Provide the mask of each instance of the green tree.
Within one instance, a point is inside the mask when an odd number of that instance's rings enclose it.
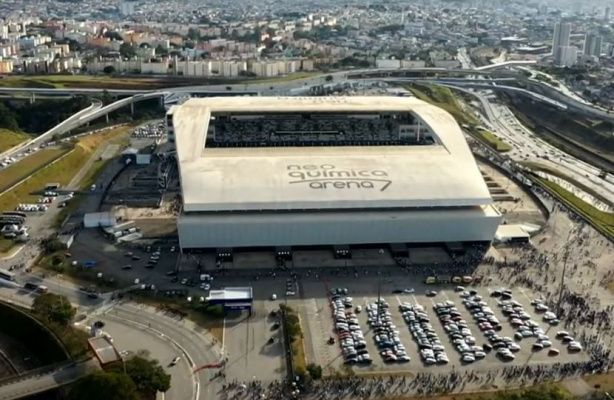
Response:
[[[334,80],[332,79],[334,79],[332,75],[327,75],[325,78],[326,82],[330,82]]]
[[[93,400],[140,400],[135,383],[125,374],[115,372],[111,373],[102,371],[96,371],[78,380],[73,386],[70,392],[69,400],[80,400],[84,399]]]
[[[133,46],[129,43],[123,42],[120,46],[119,50],[121,55],[126,58],[132,58],[136,56],[136,50],[134,46]]]
[[[189,28],[188,33],[186,37],[192,41],[196,41],[200,40],[200,33],[198,29],[193,28]]]
[[[157,360],[149,360],[136,356],[125,362],[125,369],[126,373],[135,384],[138,392],[145,398],[153,398],[157,392],[165,392],[169,390],[171,382],[171,376],[165,372],[162,366],[160,366]],[[123,371],[123,366],[118,366],[117,372]]]
[[[160,45],[158,45],[155,50],[156,55],[161,56],[166,56],[169,54],[168,50],[164,48]]]
[[[113,97],[111,96],[107,90],[103,90],[101,100],[104,106],[112,103],[115,101]]]
[[[4,104],[0,103],[0,128],[4,128],[15,131],[19,131],[20,129],[19,125],[17,121],[18,116],[8,108]]]
[[[112,74],[116,72],[115,67],[111,65],[108,65],[103,68],[103,73],[108,74]]]
[[[69,300],[65,296],[52,293],[45,293],[35,299],[32,305],[32,311],[37,314],[46,319],[64,326],[68,325],[75,315],[76,311],[72,306]]]
[[[56,238],[52,237],[45,241],[45,249],[47,253],[52,253],[66,249],[66,245]]]
[[[308,372],[312,379],[317,380],[322,378],[323,372],[322,367],[313,363],[311,363],[306,366]]]

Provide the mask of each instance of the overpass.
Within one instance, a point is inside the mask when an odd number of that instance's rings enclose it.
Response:
[[[520,60],[518,61],[507,61],[499,63],[492,64],[480,67],[475,68],[476,71],[486,71],[501,68],[519,66],[529,65],[533,65],[537,64],[537,61],[533,60],[529,60],[525,61]]]
[[[87,108],[78,112],[36,138],[12,148],[1,154],[0,158],[13,157],[17,154],[31,148],[40,147],[41,144],[47,142],[56,134],[61,135],[86,124],[101,117],[106,116],[110,113],[128,105],[132,105],[137,102],[148,100],[155,98],[162,98],[168,95],[168,92],[161,92],[150,92],[143,94],[138,94],[115,102],[103,107],[101,102],[96,100]]]
[[[72,383],[91,372],[99,369],[98,363],[92,359],[83,362],[66,364],[40,368],[15,377],[11,377],[0,383],[0,400],[13,400],[31,396]]]

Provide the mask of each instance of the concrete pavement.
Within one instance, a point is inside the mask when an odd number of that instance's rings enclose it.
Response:
[[[194,368],[220,361],[221,357],[221,347],[212,344],[212,337],[201,327],[186,319],[181,320],[172,318],[148,306],[131,303],[118,304],[96,318],[104,320],[108,318],[118,322],[122,322],[136,326],[143,330],[149,330],[171,341],[184,352],[185,358],[191,359],[194,364],[189,367]],[[200,400],[209,400],[217,398],[222,383],[219,379],[212,379],[217,369],[205,369],[193,375],[195,382],[199,384],[195,390]]]
[[[112,312],[102,317],[94,316],[88,320],[90,324],[98,320],[105,321],[105,326],[102,330],[110,335],[113,339],[113,343],[122,356],[128,357],[132,354],[136,354],[140,350],[146,350],[151,359],[156,359],[167,373],[171,375],[171,388],[164,394],[165,400],[194,400],[195,386],[193,379],[192,369],[184,355],[175,366],[170,366],[170,362],[177,356],[182,356],[181,351],[170,341],[162,337],[150,329],[146,329],[115,316]]]
[[[471,95],[479,100],[486,120],[491,126],[495,133],[503,137],[514,149],[506,154],[515,162],[528,161],[533,161],[559,170],[579,182],[590,188],[605,198],[614,198],[614,178],[603,179],[598,177],[600,170],[562,151],[539,138],[519,122],[508,108],[502,105],[494,105],[484,96],[478,92],[462,88],[456,87],[454,89]],[[547,154],[548,160],[542,157]]]
[[[12,400],[21,398],[39,393],[67,384],[71,383],[77,380],[81,377],[99,368],[98,363],[93,360],[76,364],[61,368],[51,373],[31,376],[30,375],[22,380],[15,380],[8,384],[0,386],[0,400]]]

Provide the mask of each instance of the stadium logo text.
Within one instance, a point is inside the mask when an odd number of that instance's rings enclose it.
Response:
[[[337,190],[350,189],[372,189],[384,191],[391,185],[392,181],[388,179],[388,172],[380,170],[337,169],[335,165],[328,164],[320,165],[287,165],[288,176],[293,179],[289,184],[304,184],[313,189],[333,189]]]

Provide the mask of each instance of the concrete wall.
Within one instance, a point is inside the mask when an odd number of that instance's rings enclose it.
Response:
[[[422,211],[342,212],[302,213],[298,214],[286,213],[182,215],[178,221],[178,232],[182,248],[188,248],[296,246],[343,244],[452,242],[457,241],[491,241],[501,221],[501,216],[492,211],[485,214],[480,208],[475,209]]]

